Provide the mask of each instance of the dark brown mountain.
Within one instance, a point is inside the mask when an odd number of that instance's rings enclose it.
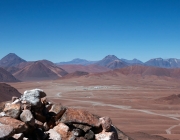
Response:
[[[87,66],[79,65],[59,65],[58,67],[62,68],[63,69],[69,73],[73,73],[77,71],[82,71],[90,73],[96,73],[105,72],[111,70],[111,69],[101,66],[97,65],[92,64],[94,65],[85,65]]]
[[[51,62],[50,61],[42,60],[43,61],[39,61],[28,63],[30,64],[26,66],[22,69],[13,74],[15,77],[23,81],[28,81],[45,80],[49,80],[58,79],[58,78],[63,76],[67,74],[67,72],[60,68],[56,66]]]
[[[19,80],[17,79],[10,73],[4,69],[0,67],[0,82],[19,82]]]
[[[12,99],[12,96],[15,96],[20,97],[21,96],[21,92],[20,94],[19,91],[13,87],[9,85],[4,83],[0,83],[0,95],[1,99],[0,97],[0,102],[8,101]]]
[[[14,53],[10,53],[4,57],[0,60],[0,66],[3,67],[10,67],[15,66],[23,62],[27,62],[26,61],[15,54]]]
[[[125,62],[121,60],[114,55],[109,55],[107,56],[101,60],[94,64],[106,67],[111,69],[115,69],[125,67],[129,65]]]
[[[174,104],[180,104],[180,94],[172,94],[172,95],[165,97],[160,98],[155,100],[156,103],[161,103]]]

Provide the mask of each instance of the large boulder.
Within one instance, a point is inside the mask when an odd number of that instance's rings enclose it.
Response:
[[[14,132],[14,131],[13,127],[9,125],[5,125],[0,123],[0,139],[5,139],[10,137],[13,136]]]
[[[0,119],[0,123],[3,124],[12,126],[16,134],[17,133],[21,133],[25,132],[28,128],[26,124],[23,122],[13,118],[9,117],[1,117]]]
[[[61,135],[62,139],[69,139],[69,135],[70,137],[71,135],[69,131],[69,127],[66,125],[62,123],[59,123],[58,125],[53,128],[53,130],[54,130]]]
[[[54,119],[55,117],[55,121],[56,121],[61,118],[64,113],[66,110],[66,108],[60,104],[54,104],[53,106],[52,104],[50,111],[49,109],[49,113],[53,113],[55,115]]]
[[[19,117],[21,110],[21,104],[19,103],[15,104],[7,103],[6,102],[4,110],[2,111],[5,112],[6,115],[13,118],[17,119]]]
[[[29,90],[25,91],[21,98],[22,101],[25,101],[23,100],[30,102],[33,108],[34,106],[37,107],[41,107],[42,103],[41,102],[41,98],[45,97],[46,95],[46,94],[43,90],[39,89],[32,89],[34,90]]]
[[[87,111],[75,109],[71,108],[68,108],[61,118],[61,122],[63,123],[67,123],[84,124],[91,126],[99,127],[100,123],[99,125],[99,118],[92,114]]]

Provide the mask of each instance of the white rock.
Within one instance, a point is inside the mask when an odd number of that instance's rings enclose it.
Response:
[[[49,139],[54,140],[62,140],[61,137],[61,135],[54,130],[52,129],[51,129],[45,133],[49,133]]]

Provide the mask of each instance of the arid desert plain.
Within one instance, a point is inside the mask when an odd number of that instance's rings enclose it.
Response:
[[[18,91],[22,93],[26,90],[37,88],[43,89],[46,93],[49,101],[61,104],[68,107],[78,108],[89,111],[94,114],[101,116],[109,116],[117,127],[135,140],[164,140],[168,139],[173,140],[180,140],[180,91],[180,80],[172,78],[166,77],[149,76],[133,75],[123,76],[125,75],[111,74],[107,75],[99,74],[92,74],[79,77],[64,78],[56,80],[51,80],[43,81],[10,83],[11,86],[15,87]]]

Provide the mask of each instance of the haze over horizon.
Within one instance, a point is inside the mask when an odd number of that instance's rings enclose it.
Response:
[[[2,0],[0,3],[0,31],[0,45],[1,49],[0,54],[0,59],[9,53],[14,53],[27,61],[31,61],[45,59],[55,62],[69,61],[75,58],[80,58],[88,60],[99,60],[110,54],[115,55],[119,58],[131,59],[136,58],[144,62],[152,58],[162,57],[163,58],[179,58],[180,46],[180,0],[135,0],[112,0],[88,0],[84,1],[80,0],[73,1],[71,0],[67,1],[63,0],[58,1],[42,0],[37,1],[33,0],[29,1],[18,0],[20,1]]]

